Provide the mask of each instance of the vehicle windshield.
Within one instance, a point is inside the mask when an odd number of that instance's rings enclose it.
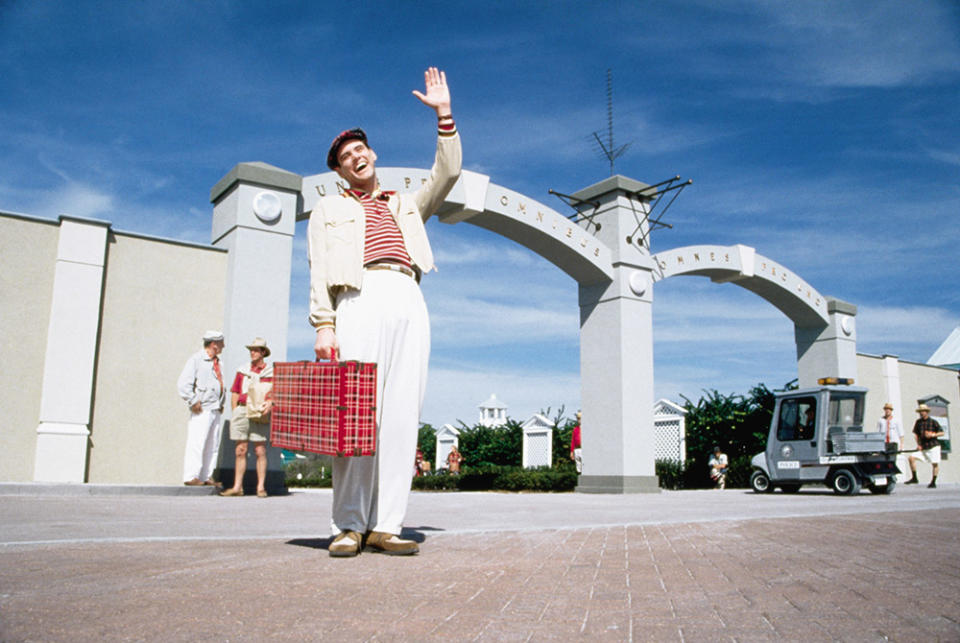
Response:
[[[862,395],[858,395],[832,392],[830,398],[828,413],[828,423],[830,427],[840,427],[844,429],[857,429],[862,430],[863,424],[863,405],[864,399]]]

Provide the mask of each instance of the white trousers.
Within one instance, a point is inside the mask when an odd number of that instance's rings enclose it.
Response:
[[[418,434],[420,413],[425,391],[430,345],[430,332],[428,315],[419,285],[410,277],[392,270],[364,271],[361,291],[344,292],[337,301],[337,337],[340,348],[338,359],[377,362],[377,414],[378,438],[375,456],[333,458],[333,533],[350,530],[362,533],[370,530],[400,535],[409,497]]]
[[[187,437],[184,458],[183,482],[189,481],[194,478],[204,481],[208,480],[212,474],[216,465],[220,442],[221,426],[221,412],[216,409],[204,409],[198,414],[191,414],[187,427]]]

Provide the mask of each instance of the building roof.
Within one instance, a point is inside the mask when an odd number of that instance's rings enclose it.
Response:
[[[541,414],[534,414],[521,425],[521,429],[526,432],[552,428],[553,424],[549,419]]]
[[[957,326],[928,360],[926,364],[938,366],[956,367],[960,366],[960,326]]]
[[[482,409],[504,409],[508,408],[507,405],[498,400],[495,394],[491,394],[491,396],[484,402],[478,406]]]
[[[654,405],[654,416],[671,415],[686,415],[687,411],[681,406],[665,398],[661,398]]]

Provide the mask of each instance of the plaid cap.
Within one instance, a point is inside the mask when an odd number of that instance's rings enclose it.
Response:
[[[327,164],[330,169],[334,170],[340,165],[337,156],[340,146],[344,143],[350,140],[361,140],[366,146],[367,142],[367,137],[364,131],[359,128],[353,128],[339,133],[332,142],[327,155]]]

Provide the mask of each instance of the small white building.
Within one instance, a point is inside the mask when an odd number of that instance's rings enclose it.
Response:
[[[448,423],[441,426],[436,432],[435,464],[434,470],[438,471],[443,468],[447,468],[447,458],[453,446],[459,447],[459,431]]]
[[[479,423],[484,426],[491,427],[501,426],[506,423],[507,417],[507,405],[498,400],[495,394],[492,393],[490,397],[484,402],[478,406],[480,413]]]
[[[540,414],[535,414],[521,425],[523,431],[522,452],[522,465],[525,469],[552,465],[553,425],[547,418]]]
[[[654,406],[655,448],[655,458],[675,460],[684,463],[686,458],[685,420],[686,410],[677,404],[661,397]]]

